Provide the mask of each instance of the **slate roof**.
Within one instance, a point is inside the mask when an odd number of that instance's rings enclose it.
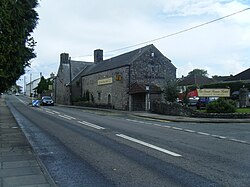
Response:
[[[82,75],[84,76],[96,73],[113,69],[129,65],[131,65],[133,62],[135,60],[142,55],[142,54],[151,49],[159,51],[158,50],[153,44],[147,46],[128,52],[115,57],[111,58],[95,64],[87,68],[86,69],[84,74]],[[172,62],[170,60],[166,58],[170,63]],[[174,64],[173,67],[175,67]]]
[[[235,81],[246,80],[250,80],[250,68],[249,68],[244,71],[240,73],[235,75],[235,76],[228,78],[230,79],[224,80],[227,81]]]
[[[181,86],[196,85],[196,84],[200,85],[212,83],[214,82],[214,80],[210,78],[204,76],[198,75],[195,76],[194,74],[193,76],[189,76],[185,77],[180,80],[179,79],[178,85]]]
[[[82,73],[83,68],[84,70],[86,66],[93,65],[93,64],[92,62],[76,61],[72,60],[70,61],[71,65],[71,75],[72,81],[81,71]]]

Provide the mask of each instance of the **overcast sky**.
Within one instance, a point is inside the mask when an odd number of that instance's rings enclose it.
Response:
[[[177,77],[186,76],[188,72],[196,68],[207,70],[210,77],[214,75],[234,75],[250,67],[250,10],[248,10],[236,15],[190,31],[160,40],[132,48],[106,53],[109,51],[133,45],[171,34],[224,16],[250,7],[250,0],[72,0],[42,0],[37,10],[39,14],[39,22],[33,35],[37,43],[35,50],[38,57],[31,61],[31,68],[27,68],[26,83],[29,82],[31,72],[32,74],[32,80],[38,77],[41,71],[46,78],[52,72],[57,73],[60,53],[68,52],[73,60],[93,61],[93,56],[88,56],[93,54],[94,49],[103,49],[105,59],[139,48],[152,43],[167,57],[168,57],[177,68]]]

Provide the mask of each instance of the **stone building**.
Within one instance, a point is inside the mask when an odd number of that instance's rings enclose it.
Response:
[[[149,45],[147,46],[103,61],[103,50],[95,50],[94,55],[95,61],[93,65],[89,66],[82,72],[81,79],[81,93],[82,97],[86,93],[90,94],[91,101],[97,104],[109,105],[116,109],[123,110],[150,110],[150,103],[154,100],[162,100],[163,96],[162,92],[166,82],[172,79],[176,79],[176,68],[169,59],[164,56],[154,45]]]
[[[57,75],[54,79],[53,86],[53,98],[56,103],[60,104],[64,104],[68,105],[72,103],[72,98],[80,97],[81,93],[81,90],[79,89],[74,90],[72,86],[71,87],[72,84],[77,82],[76,79],[79,75],[85,68],[93,63],[89,62],[75,61],[70,59],[69,54],[67,53],[62,53],[60,56],[60,64]],[[75,87],[78,88],[78,86]]]
[[[62,104],[71,104],[79,98],[84,98],[88,93],[88,97],[91,103],[98,105],[105,105],[112,108],[122,110],[150,110],[150,103],[154,100],[162,100],[163,96],[162,92],[166,82],[172,79],[176,79],[176,68],[169,59],[164,56],[154,45],[149,45],[112,58],[104,60],[103,57],[103,50],[99,49],[94,51],[94,62],[71,61],[68,53],[62,53],[60,57],[60,66],[56,77],[54,80],[53,93],[55,102]]]

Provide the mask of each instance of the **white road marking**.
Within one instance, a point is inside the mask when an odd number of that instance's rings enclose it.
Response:
[[[183,155],[178,154],[173,152],[159,147],[148,143],[142,141],[128,136],[121,134],[116,134],[116,136],[120,137],[127,140],[140,144],[145,146],[159,151],[170,155],[176,157],[180,157]]]
[[[187,129],[184,129],[184,131],[192,133],[193,133],[197,132],[192,130]]]
[[[67,117],[63,115],[57,115],[60,117],[70,120],[72,120],[72,118]]]
[[[246,141],[235,139],[233,138],[229,140],[237,142],[242,143],[248,143]]]
[[[86,126],[90,127],[100,130],[106,129],[105,128],[91,123],[84,121],[79,121],[77,122]]]
[[[17,97],[16,97],[20,102],[24,104],[28,104],[28,102],[26,102]]]
[[[45,112],[52,114],[56,114],[50,111],[45,110],[47,111]]]
[[[158,124],[152,124],[155,126],[164,127],[162,125]]]
[[[197,132],[198,134],[203,135],[210,136],[210,134],[208,133],[201,132]]]
[[[65,117],[70,118],[75,120],[77,118],[67,115],[64,114]]]
[[[172,129],[178,130],[182,131],[184,129],[176,127],[172,127]]]
[[[59,114],[61,113],[53,110],[51,111],[55,113],[57,114]]]
[[[226,139],[226,137],[218,135],[212,135],[210,136],[222,139]]]
[[[127,119],[125,120],[138,123],[142,123],[152,125],[159,127],[163,127],[172,129],[176,130],[183,131],[191,133],[193,133],[201,135],[208,136],[216,138],[221,139],[232,141],[240,143],[249,144],[247,141],[237,139],[233,138],[229,138],[224,136],[219,135],[211,134],[205,132],[201,132],[188,129],[185,129],[177,127],[165,125],[161,125],[156,123],[151,124],[153,123],[144,122],[136,120]]]

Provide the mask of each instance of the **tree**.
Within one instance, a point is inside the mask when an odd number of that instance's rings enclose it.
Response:
[[[208,77],[208,75],[207,70],[199,69],[195,69],[191,71],[188,73],[188,76],[197,76],[198,75]]]
[[[10,87],[15,84],[16,80],[18,80],[21,75],[25,73],[24,68],[30,65],[30,59],[37,57],[34,52],[35,40],[30,36],[37,24],[38,16],[37,12],[35,10],[38,4],[37,0],[1,0],[0,3],[0,93],[6,90]]]
[[[171,80],[167,82],[166,83],[164,89],[164,97],[166,101],[171,102],[175,102],[178,96],[177,91],[177,84],[176,80]]]
[[[48,90],[49,84],[47,80],[42,76],[40,82],[38,83],[37,92],[39,94],[43,93],[44,91]]]

